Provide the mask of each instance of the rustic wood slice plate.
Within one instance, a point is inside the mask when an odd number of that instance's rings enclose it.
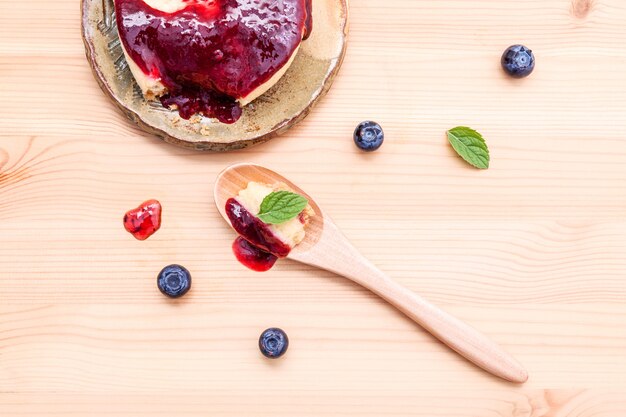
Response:
[[[313,0],[313,30],[311,36],[303,42],[292,65],[278,83],[256,100],[245,107],[240,120],[230,126],[208,118],[196,116],[189,120],[181,119],[176,112],[163,108],[159,101],[145,101],[129,69],[122,50],[115,22],[113,0],[82,0],[82,35],[88,60],[98,82],[104,92],[126,116],[143,130],[159,137],[168,143],[198,150],[225,151],[240,149],[263,142],[283,133],[305,117],[320,98],[328,91],[344,57],[348,27],[347,18],[347,0]]]

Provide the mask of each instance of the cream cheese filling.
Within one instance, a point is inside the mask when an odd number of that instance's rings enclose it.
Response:
[[[260,207],[263,200],[266,196],[275,191],[285,190],[290,191],[285,185],[280,183],[271,185],[254,182],[250,182],[247,187],[239,192],[236,199],[246,210],[255,216],[260,212]],[[292,248],[299,244],[304,238],[306,233],[305,228],[309,218],[314,215],[313,211],[309,205],[304,211],[304,223],[300,220],[300,216],[283,223],[274,225],[268,225],[270,230],[283,242]]]

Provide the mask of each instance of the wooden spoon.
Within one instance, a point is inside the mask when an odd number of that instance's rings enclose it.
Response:
[[[332,221],[306,192],[282,176],[266,168],[251,164],[236,164],[226,169],[218,176],[214,188],[214,197],[218,210],[230,225],[225,212],[226,201],[236,195],[252,181],[271,184],[279,182],[285,183],[295,192],[307,197],[316,214],[307,227],[305,239],[289,253],[288,258],[341,275],[366,288],[383,298],[455,351],[478,366],[491,373],[506,380],[521,383],[528,379],[528,373],[521,364],[498,345],[476,330],[440,309],[394,281],[372,264],[353,247]]]

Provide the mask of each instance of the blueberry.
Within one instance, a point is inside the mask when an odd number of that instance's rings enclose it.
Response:
[[[506,49],[501,58],[501,63],[504,70],[511,76],[517,78],[522,78],[528,76],[533,72],[535,64],[535,58],[531,50],[522,45],[513,45]]]
[[[378,149],[382,144],[384,140],[384,133],[381,127],[378,123],[371,121],[364,121],[356,127],[353,138],[356,145],[358,147],[362,150],[370,152]]]
[[[191,286],[191,275],[187,269],[179,265],[174,264],[165,267],[159,274],[157,280],[157,284],[160,291],[165,295],[172,298],[177,298],[182,296],[188,292]]]
[[[282,356],[286,352],[289,345],[289,340],[285,332],[278,328],[269,328],[262,333],[259,339],[259,347],[262,354],[268,358],[274,359]]]

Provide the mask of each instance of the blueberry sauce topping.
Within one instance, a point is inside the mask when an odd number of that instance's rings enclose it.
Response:
[[[233,123],[241,116],[241,108],[235,99],[245,97],[268,80],[287,63],[304,36],[308,35],[311,27],[310,0],[284,0],[278,1],[258,0],[182,0],[187,4],[183,9],[170,13],[164,12],[151,7],[142,0],[115,0],[117,26],[123,46],[135,64],[149,77],[161,80],[170,93],[161,101],[166,106],[176,105],[182,118],[188,118],[198,112],[226,123]]]
[[[162,207],[158,200],[147,200],[138,207],[127,212],[123,219],[123,223],[126,230],[139,240],[146,240],[160,228]]]

